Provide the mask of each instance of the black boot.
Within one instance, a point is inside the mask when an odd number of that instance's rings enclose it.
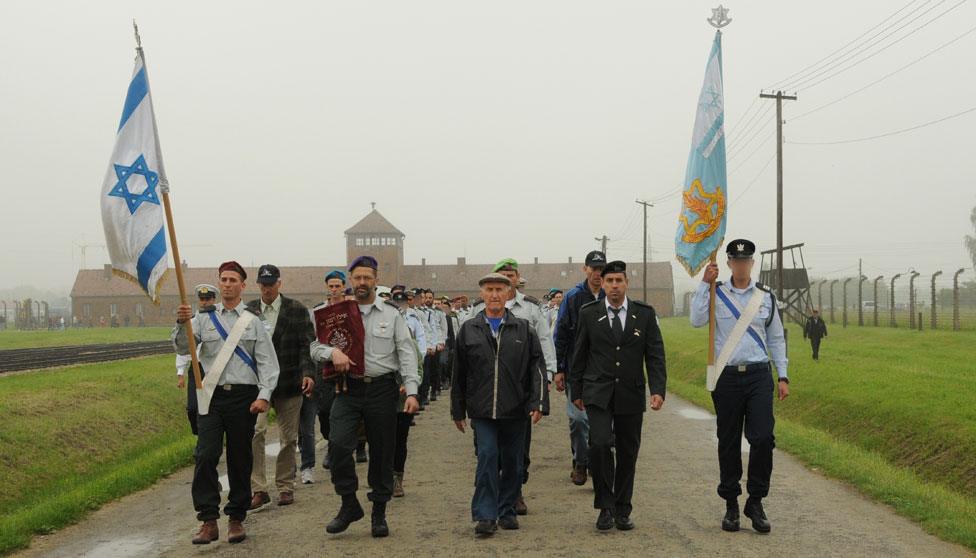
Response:
[[[749,497],[743,509],[743,514],[747,517],[751,519],[753,529],[761,533],[769,533],[771,530],[771,525],[767,518],[761,503],[761,499],[757,498]]]
[[[740,530],[740,517],[737,499],[728,499],[726,502],[727,507],[725,515],[722,522],[722,528],[724,531],[735,532]]]
[[[389,529],[385,518],[386,506],[386,502],[373,502],[371,521],[372,522],[371,533],[374,538],[385,537],[389,535]]]
[[[331,534],[341,533],[347,529],[350,524],[363,518],[364,512],[355,494],[342,495],[342,504],[337,515],[326,527],[326,531]]]

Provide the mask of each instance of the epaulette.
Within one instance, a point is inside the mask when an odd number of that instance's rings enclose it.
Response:
[[[323,301],[312,307],[312,311],[318,310],[316,309],[322,308],[327,306],[327,301]]]
[[[716,281],[716,286],[720,286],[724,283],[721,281]]]
[[[215,305],[208,305],[200,307],[198,311],[202,313],[211,313],[215,311],[216,307]]]
[[[399,311],[399,306],[395,303],[389,300],[384,300],[384,303],[390,306]]]
[[[757,288],[765,292],[772,294],[772,291],[770,287],[762,283],[758,282],[755,283],[756,288]]]
[[[527,301],[534,304],[539,305],[541,304],[539,300],[539,299],[529,295],[524,295],[523,298]]]
[[[471,305],[472,309],[480,304],[483,304],[483,299],[479,298],[478,297]]]

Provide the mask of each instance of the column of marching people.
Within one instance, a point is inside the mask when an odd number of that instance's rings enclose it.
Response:
[[[365,463],[372,537],[389,536],[388,503],[411,493],[407,464],[410,431],[417,413],[426,412],[449,392],[450,417],[459,432],[472,431],[476,461],[470,514],[477,537],[520,528],[518,516],[530,513],[522,494],[528,489],[533,426],[549,414],[550,395],[565,394],[569,441],[566,462],[570,480],[579,487],[591,482],[597,530],[634,530],[632,499],[645,411],[664,407],[667,375],[664,343],[655,309],[628,294],[630,275],[623,261],[608,261],[601,251],[591,251],[584,260],[582,282],[566,291],[553,287],[541,301],[519,291],[525,283],[516,260],[505,257],[476,282],[479,299],[437,297],[430,288],[383,287],[376,259],[361,255],[345,269],[330,270],[324,278],[325,301],[311,309],[289,297],[278,266],[262,265],[256,273],[261,297],[244,303],[247,271],[233,260],[220,265],[216,285],[198,285],[198,311],[182,304],[173,333],[180,387],[187,384],[187,415],[197,439],[191,496],[201,526],[191,542],[202,545],[218,540],[221,492],[217,466],[226,444],[228,542],[244,541],[247,513],[294,503],[296,483],[316,483],[316,421],[326,443],[322,464],[341,503],[325,532],[338,534],[365,517],[356,463]],[[754,244],[743,239],[727,243],[729,282],[717,281],[718,266],[708,266],[689,310],[693,326],[708,324],[710,284],[717,285],[715,353],[727,356],[713,398],[718,417],[720,497],[727,503],[721,529],[738,531],[742,433],[751,442],[745,513],[759,533],[771,530],[761,502],[769,490],[773,443],[772,399],[789,396],[783,327],[772,292],[751,279]],[[364,331],[362,364],[337,347],[319,341],[313,316],[316,309],[348,300],[357,304]],[[186,323],[192,321],[205,389],[183,380],[189,353]],[[269,409],[275,409],[278,438],[273,483],[266,477],[265,458]],[[321,373],[326,362],[340,374],[342,389]],[[362,376],[342,375],[353,367],[364,369]],[[743,319],[747,336],[734,326]],[[771,360],[779,378],[773,387]]]

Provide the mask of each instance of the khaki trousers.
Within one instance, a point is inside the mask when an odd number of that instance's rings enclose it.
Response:
[[[296,465],[296,454],[302,398],[301,394],[290,397],[272,397],[271,406],[275,409],[279,431],[280,448],[277,455],[275,469],[275,485],[279,493],[284,491],[293,492],[295,487]],[[268,427],[268,413],[263,413],[258,415],[252,442],[253,462],[251,478],[251,493],[268,492],[265,462],[265,437]]]

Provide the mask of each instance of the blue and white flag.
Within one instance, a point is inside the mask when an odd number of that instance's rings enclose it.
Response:
[[[711,254],[721,246],[725,235],[727,212],[726,151],[724,128],[724,111],[721,42],[721,32],[716,32],[699,98],[690,154],[687,165],[682,202],[675,242],[676,257],[690,275],[695,276],[710,259]]]
[[[114,273],[138,283],[145,293],[157,304],[160,284],[167,271],[168,262],[163,209],[160,200],[160,192],[167,184],[157,137],[149,85],[143,58],[137,55],[133,76],[129,85],[114,148],[100,197],[103,223],[108,251]]]

